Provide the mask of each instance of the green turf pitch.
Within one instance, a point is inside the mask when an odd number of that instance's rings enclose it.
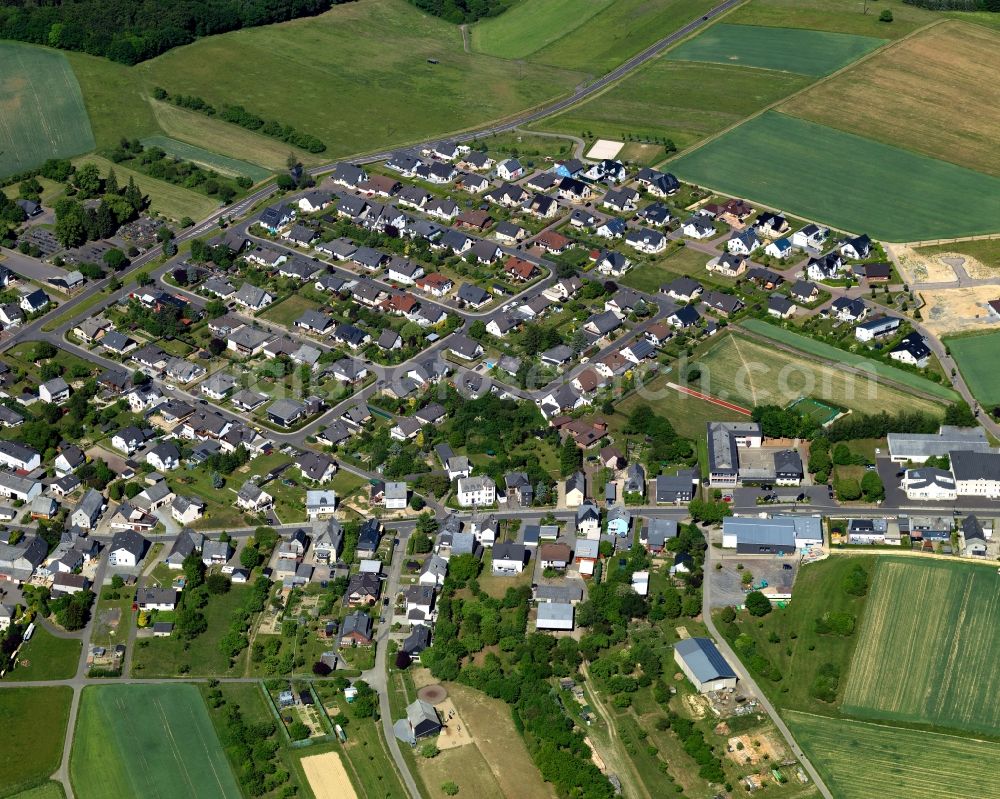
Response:
[[[1000,796],[1000,769],[995,767],[1000,760],[1000,744],[923,731],[788,711],[785,718],[798,742],[808,754],[833,796],[839,799],[977,799]]]
[[[90,150],[95,146],[90,124],[77,80],[65,56],[58,52],[13,42],[0,42],[0,177],[38,166],[48,158],[73,156]]]
[[[70,763],[71,779],[77,799],[119,799],[123,797],[145,797],[149,799],[240,799],[241,794],[216,735],[201,696],[193,685],[112,685],[84,688]]]
[[[872,719],[920,723],[986,734],[996,734],[1000,708],[1000,623],[1000,579],[995,568],[974,564],[882,558],[878,562],[850,670],[842,709],[851,715]],[[907,598],[918,597],[921,605],[934,613],[916,613]]]
[[[836,418],[841,411],[838,409],[810,397],[803,397],[793,401],[788,406],[789,409],[793,409],[800,414],[813,420],[820,425],[824,425]]]
[[[1000,372],[996,365],[997,356],[1000,351],[1000,330],[979,335],[946,339],[946,343],[968,386],[975,398],[986,407],[991,408],[1000,403]]]
[[[143,147],[159,147],[170,156],[195,163],[223,175],[234,177],[245,176],[251,178],[255,183],[268,179],[272,174],[269,170],[254,164],[225,156],[169,137],[156,135],[142,140]]]
[[[828,75],[883,45],[885,40],[872,37],[799,29],[717,24],[670,52],[668,57],[673,60],[709,62],[762,68],[814,76]]]
[[[736,196],[749,198],[792,214],[895,243],[981,234],[1000,230],[1000,179],[865,138],[774,112],[766,112],[670,163],[669,169],[683,179]]]

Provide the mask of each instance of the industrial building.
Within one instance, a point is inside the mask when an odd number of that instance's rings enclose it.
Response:
[[[734,549],[740,554],[793,554],[796,550],[823,544],[822,518],[818,516],[797,516],[785,515],[768,518],[750,517],[727,517],[723,523],[723,548]]]
[[[735,689],[737,682],[737,675],[712,641],[706,638],[689,638],[677,642],[674,646],[674,659],[686,676],[701,694],[726,689]]]

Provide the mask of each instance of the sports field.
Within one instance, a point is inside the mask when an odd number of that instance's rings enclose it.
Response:
[[[0,43],[0,177],[31,168],[53,157],[68,157],[93,149],[94,139],[78,83],[65,56],[59,52],[7,41]]]
[[[838,406],[866,413],[874,407],[893,413],[904,410],[941,414],[939,403],[914,396],[903,388],[897,388],[881,381],[841,369],[836,365],[810,359],[805,353],[777,349],[763,342],[736,334],[722,334],[714,346],[696,361],[703,371],[699,384],[691,386],[700,391],[750,407],[766,404],[786,405],[799,397],[814,397]]]
[[[958,400],[958,394],[952,389],[923,377],[865,357],[845,351],[828,344],[758,319],[746,319],[741,321],[741,325],[752,332],[803,351],[821,358],[838,362],[854,367],[869,370],[880,376],[930,395],[948,400]]]
[[[842,411],[832,406],[810,397],[802,397],[788,404],[789,409],[793,408],[801,415],[812,419],[816,422],[822,425],[826,424],[834,419]]]
[[[1000,744],[973,739],[789,711],[784,716],[797,741],[806,751],[833,795],[838,799],[972,799],[1000,795],[1000,769],[993,767],[1000,759]]]
[[[73,691],[65,686],[40,688],[5,688],[0,691],[0,784],[0,796],[8,796],[24,789],[44,783],[59,765]]]
[[[985,407],[990,408],[1000,403],[1000,374],[996,367],[996,357],[1000,349],[1000,331],[978,335],[953,338],[944,340],[971,392]]]
[[[542,120],[534,126],[545,130],[576,135],[588,130],[597,136],[619,138],[628,133],[659,139],[663,137],[670,138],[682,149],[712,134],[738,123],[746,117],[808,85],[811,78],[790,73],[705,63],[673,61],[661,58],[653,61],[599,96],[576,106],[559,115]]]
[[[830,74],[883,45],[886,40],[879,38],[801,29],[734,25],[719,23],[671,51],[668,57],[673,60],[710,62],[769,69],[819,77]]]
[[[686,180],[736,196],[745,197],[805,218],[814,219],[848,231],[866,232],[874,237],[895,242],[974,235],[1000,230],[1000,179],[876,141],[769,110],[670,164],[670,170]],[[851,169],[831,169],[830,164],[849,164]]]
[[[70,762],[70,776],[78,799],[116,799],[127,796],[187,799],[196,796],[202,799],[240,799],[241,793],[213,728],[201,695],[193,685],[110,685],[84,688]]]
[[[235,177],[245,176],[253,179],[255,183],[265,180],[273,174],[264,168],[248,162],[235,159],[171,138],[157,135],[143,139],[142,144],[147,147],[157,147],[173,157],[192,162],[226,176]]]
[[[616,0],[524,0],[499,16],[481,20],[471,28],[471,46],[475,51],[502,58],[515,59],[523,58],[552,43],[585,23],[592,17],[612,4]]]
[[[996,146],[996,131],[1000,125],[1000,105],[995,101],[994,78],[1000,59],[1000,32],[951,20],[917,34],[833,78],[793,98],[780,108],[783,112],[994,175],[1000,175],[1000,152]],[[878,106],[879,113],[843,113],[844,108],[868,108]]]
[[[996,688],[1000,678],[1000,579],[994,567],[973,564],[881,558],[877,565],[858,644],[851,665],[842,710],[848,714],[874,719],[913,722],[996,735],[1000,716],[1000,695]],[[910,600],[917,596],[921,606],[934,612],[915,612]]]

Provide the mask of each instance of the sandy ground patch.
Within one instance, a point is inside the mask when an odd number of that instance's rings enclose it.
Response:
[[[892,246],[891,251],[895,254],[900,272],[904,282],[911,285],[922,283],[938,283],[956,281],[956,275],[952,266],[942,260],[940,256],[929,256],[919,253],[910,247],[902,246]]]
[[[429,669],[423,668],[411,669],[412,679],[416,690],[429,685],[437,684],[438,681],[434,678]]]
[[[437,745],[440,750],[450,749],[473,743],[473,738],[468,726],[459,714],[451,698],[447,698],[435,706],[444,725],[437,739]]]
[[[701,697],[688,694],[683,696],[683,702],[689,711],[693,718],[698,719],[704,718],[707,714],[707,708],[705,702]]]
[[[300,762],[308,780],[311,789],[316,799],[357,799],[357,795],[338,754],[334,752],[329,752],[302,758]]]
[[[611,140],[598,139],[591,148],[586,157],[595,160],[611,159],[615,158],[624,146],[625,143]]]
[[[988,279],[1000,276],[1000,272],[995,268],[990,266],[975,258],[965,254],[949,253],[938,256],[948,261],[959,263],[971,279]]]
[[[918,291],[926,304],[922,309],[923,323],[934,335],[938,336],[944,333],[991,329],[1000,326],[1000,319],[990,314],[985,306],[987,302],[1000,297],[1000,286],[985,285],[974,287]]]
[[[686,627],[680,626],[675,628],[677,634],[680,639],[687,639],[691,637]]]

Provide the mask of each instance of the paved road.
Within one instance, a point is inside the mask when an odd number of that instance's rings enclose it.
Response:
[[[710,594],[713,570],[711,561],[714,553],[713,547],[709,545],[706,554],[706,561],[704,567],[706,578],[703,583],[703,601],[702,614],[705,625],[715,641],[719,649],[736,672],[745,689],[753,693],[757,698],[787,742],[793,754],[801,763],[825,799],[833,799],[833,796],[766,695],[760,688],[728,643],[718,632],[711,614],[711,601]]]

